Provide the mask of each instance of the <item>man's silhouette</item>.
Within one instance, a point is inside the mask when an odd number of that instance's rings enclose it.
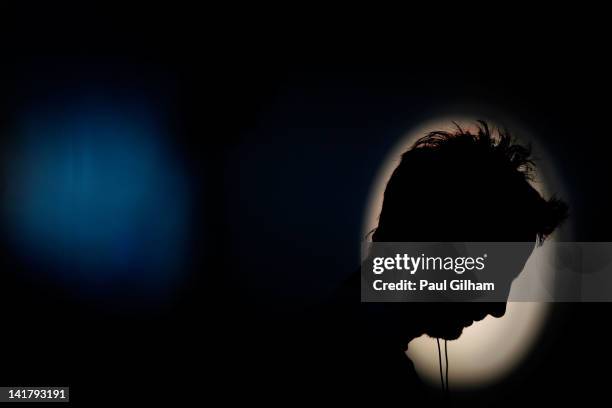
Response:
[[[534,164],[530,157],[530,149],[515,143],[509,133],[502,131],[492,132],[486,122],[480,121],[475,133],[458,127],[455,132],[435,131],[421,138],[405,153],[387,184],[378,225],[371,235],[374,242],[527,242],[542,243],[567,216],[567,205],[556,199],[545,200],[530,184],[533,176]],[[446,340],[458,339],[464,328],[489,315],[500,317],[505,314],[506,303],[410,303],[360,304],[360,276],[357,272],[336,296],[332,324],[328,329],[328,339],[334,334],[341,344],[334,343],[335,352],[328,358],[348,371],[360,374],[364,389],[387,390],[416,398],[410,380],[416,378],[405,352],[408,342],[423,334]],[[529,254],[518,262],[522,269]]]

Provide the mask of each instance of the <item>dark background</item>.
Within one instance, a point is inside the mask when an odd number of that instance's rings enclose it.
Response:
[[[23,94],[24,72],[36,65],[37,76],[74,86],[79,66],[113,66],[113,75],[99,77],[120,84],[122,66],[167,73],[177,79],[174,103],[175,142],[193,176],[197,205],[190,248],[189,279],[173,300],[144,309],[116,300],[88,302],[52,282],[26,279],[25,266],[2,244],[1,308],[4,318],[0,383],[7,385],[70,385],[72,402],[87,405],[119,397],[156,400],[225,398],[228,403],[264,401],[286,404],[303,394],[317,395],[317,374],[286,364],[311,345],[299,330],[308,310],[321,303],[358,266],[362,221],[369,190],[382,159],[405,130],[451,106],[476,105],[507,113],[528,126],[547,147],[571,196],[571,214],[575,241],[609,241],[611,224],[608,176],[612,167],[608,118],[612,86],[598,23],[579,17],[553,28],[541,26],[543,18],[509,15],[507,21],[494,16],[440,19],[439,15],[412,10],[396,23],[378,15],[362,20],[330,15],[321,24],[302,11],[292,11],[283,19],[273,17],[284,10],[258,10],[268,18],[255,17],[251,10],[226,13],[216,10],[186,11],[165,6],[127,7],[39,6],[26,10],[5,9],[2,59],[0,66],[0,127],[7,129]],[[602,368],[612,362],[605,345],[610,304],[557,304],[549,327],[527,362],[504,382],[473,394],[455,396],[472,404],[513,406],[524,403],[549,403],[586,398],[605,401],[608,395]],[[590,23],[585,30],[576,28],[577,20]]]

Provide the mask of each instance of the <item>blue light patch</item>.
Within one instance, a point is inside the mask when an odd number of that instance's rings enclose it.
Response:
[[[164,294],[180,280],[188,236],[189,212],[188,186],[179,162],[167,144],[167,135],[153,113],[136,105],[98,104],[33,112],[23,118],[15,130],[15,142],[8,152],[4,201],[4,220],[11,238],[20,254],[38,269],[65,283],[73,284],[89,292],[125,288],[149,295]]]

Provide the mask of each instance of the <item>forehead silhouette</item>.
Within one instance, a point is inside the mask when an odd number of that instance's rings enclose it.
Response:
[[[400,163],[393,173],[386,188],[378,226],[372,240],[390,242],[413,241],[531,241],[544,239],[566,217],[567,207],[557,199],[545,200],[530,184],[534,165],[530,158],[530,149],[515,143],[507,132],[492,133],[485,122],[480,122],[477,132],[471,133],[458,127],[456,132],[432,132],[421,139],[403,155]]]

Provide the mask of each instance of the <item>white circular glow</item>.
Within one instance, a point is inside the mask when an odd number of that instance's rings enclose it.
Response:
[[[505,316],[497,319],[490,316],[465,329],[459,339],[448,342],[449,370],[449,383],[455,388],[476,388],[485,386],[500,380],[512,371],[527,355],[534,343],[538,338],[549,311],[549,304],[538,302],[509,302]],[[364,236],[377,226],[387,182],[400,161],[402,154],[419,138],[434,130],[457,130],[453,122],[470,131],[475,128],[475,119],[463,115],[445,117],[427,122],[407,133],[392,150],[383,164],[372,187],[363,227]],[[421,379],[430,384],[440,386],[439,368],[436,340],[427,336],[422,336],[410,342],[407,353]],[[543,265],[550,265],[545,258],[551,256],[551,249],[545,244],[533,253],[520,276],[515,281],[510,295],[521,286],[530,271],[535,271],[545,279],[550,279],[554,271],[542,271]],[[533,187],[547,196],[548,179],[542,174],[552,173],[551,161],[538,161],[538,171]],[[524,129],[513,127],[515,131],[521,130],[519,142],[530,142],[540,158],[544,157],[544,152]],[[561,186],[554,185],[556,192]],[[540,288],[529,288],[536,291]]]

